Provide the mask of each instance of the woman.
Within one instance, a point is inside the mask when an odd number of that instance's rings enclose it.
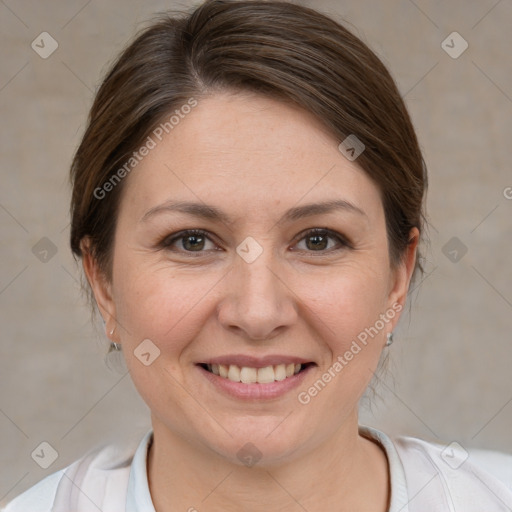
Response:
[[[418,246],[423,229],[423,204],[427,181],[421,152],[407,111],[389,72],[367,46],[336,22],[312,10],[285,2],[210,0],[186,17],[164,19],[148,28],[123,53],[106,76],[91,109],[88,126],[70,171],[73,180],[71,248],[81,259],[95,302],[104,320],[112,351],[121,351],[136,387],[151,410],[152,427],[134,453],[107,447],[91,453],[36,485],[9,504],[6,512],[51,511],[269,511],[499,511],[512,509],[512,491],[507,487],[505,471],[512,461],[509,455],[477,451],[469,453],[455,443],[444,447],[413,438],[391,439],[381,431],[358,424],[358,404],[390,343],[419,263]]]

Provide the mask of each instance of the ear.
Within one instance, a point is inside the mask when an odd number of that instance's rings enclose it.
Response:
[[[388,308],[401,312],[405,305],[409,286],[415,266],[418,245],[420,234],[418,229],[415,227],[410,230],[409,237],[409,242],[401,260],[393,272],[390,284],[390,288],[388,296]],[[397,314],[391,322],[393,330],[396,327],[400,314]]]
[[[90,248],[90,239],[84,239],[81,244],[82,254],[82,263],[87,279],[92,290],[99,310],[104,320],[107,336],[111,339],[110,333],[116,326],[116,312],[115,303],[112,296],[112,288],[110,283],[104,273],[100,268],[97,261],[94,257]]]

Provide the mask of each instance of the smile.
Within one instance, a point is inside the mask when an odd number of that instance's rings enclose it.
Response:
[[[246,366],[240,367],[236,365],[212,364],[208,364],[200,365],[208,371],[216,375],[234,382],[240,382],[246,384],[255,384],[253,383],[265,384],[284,380],[297,374],[308,365],[307,364],[291,363],[287,364],[283,364],[271,365],[260,368],[248,367]]]
[[[296,356],[281,354],[271,354],[257,357],[246,354],[221,355],[196,363],[196,367],[200,370],[200,374],[219,392],[232,398],[243,400],[271,400],[284,396],[293,389],[301,385],[309,373],[313,371],[318,364],[310,360]]]

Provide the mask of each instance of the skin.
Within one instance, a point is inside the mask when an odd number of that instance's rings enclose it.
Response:
[[[412,240],[399,266],[391,265],[382,203],[375,183],[354,163],[340,154],[337,142],[317,120],[300,108],[257,95],[219,93],[205,98],[154,148],[125,180],[114,243],[112,280],[106,279],[85,247],[84,268],[109,332],[115,327],[114,340],[121,344],[133,382],[150,409],[155,438],[148,460],[149,487],[157,512],[195,509],[202,511],[310,511],[386,511],[389,500],[388,462],[380,446],[358,434],[358,402],[376,369],[388,333],[395,329],[399,313],[305,406],[296,399],[299,392],[308,389],[348,349],[357,335],[395,305],[404,303],[414,265],[419,232],[411,230]],[[318,364],[299,387],[278,398],[264,401],[244,401],[221,394],[203,375],[195,364],[210,357],[236,353],[252,355],[286,354],[305,358]],[[140,220],[151,209],[170,200],[204,202],[223,210],[231,219],[223,222],[171,211],[159,212]],[[289,208],[336,199],[349,201],[364,213],[343,209],[282,223],[277,222]],[[237,246],[249,235],[264,249],[250,265],[236,253]],[[184,237],[164,248],[159,242],[184,229],[203,229],[210,235],[202,244]],[[319,248],[305,231],[314,228],[329,228],[351,242],[346,247],[330,236]],[[144,339],[151,339],[161,354],[147,367],[133,353]],[[243,465],[236,453],[249,441],[263,454],[261,460],[251,468]]]

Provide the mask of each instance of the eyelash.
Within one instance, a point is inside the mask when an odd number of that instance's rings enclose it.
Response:
[[[298,239],[297,243],[311,236],[327,236],[337,241],[340,247],[317,251],[309,250],[298,250],[301,252],[306,252],[313,253],[317,252],[321,255],[325,255],[343,249],[353,249],[352,244],[344,237],[340,234],[327,228],[312,228],[303,233],[300,234],[301,238]],[[208,236],[208,232],[200,229],[188,229],[166,237],[158,244],[161,249],[171,250],[175,252],[181,252],[194,257],[199,257],[208,251],[188,251],[184,249],[175,250],[171,248],[174,243],[190,236],[201,236],[207,239],[213,243],[216,243]]]

